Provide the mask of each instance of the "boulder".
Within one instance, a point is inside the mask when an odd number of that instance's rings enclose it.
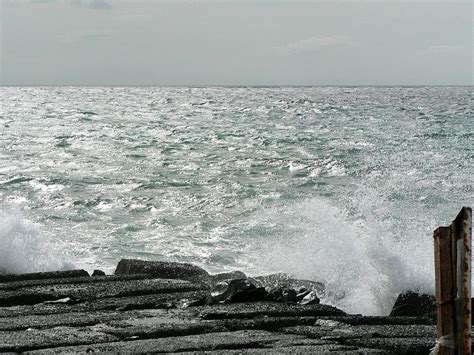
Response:
[[[106,276],[105,272],[101,270],[95,269],[97,270],[94,270],[91,276],[95,277],[96,276]]]
[[[174,262],[152,261],[147,261],[132,259],[122,259],[118,264],[114,274],[117,275],[145,274],[155,278],[188,280],[188,281],[208,283],[210,279],[210,275],[203,269],[197,266],[191,264]]]
[[[315,291],[311,291],[303,289],[301,289],[297,292],[296,290],[292,289],[274,288],[269,291],[265,299],[269,301],[291,303],[297,303],[305,305],[308,304],[319,304],[320,300],[317,295]]]
[[[297,293],[294,289],[274,288],[270,289],[266,297],[266,300],[277,302],[290,302],[294,303],[297,302]]]
[[[262,287],[257,287],[247,279],[235,279],[233,280],[225,280],[217,284],[212,288],[211,293],[207,298],[205,303],[208,305],[220,303],[249,302],[264,300],[267,294],[266,290]]]
[[[231,272],[221,273],[213,275],[211,275],[213,285],[214,284],[225,280],[236,279],[244,279],[248,277],[243,272],[239,271],[233,271]]]
[[[274,289],[290,289],[299,290],[303,289],[316,292],[320,296],[324,295],[325,291],[325,286],[323,283],[309,280],[296,279],[286,274],[282,273],[273,274],[251,278],[252,282],[257,286],[264,287],[270,291]]]
[[[399,295],[391,311],[390,316],[423,316],[436,317],[436,305],[434,296],[429,294],[421,294],[416,292],[410,291],[405,291]]]

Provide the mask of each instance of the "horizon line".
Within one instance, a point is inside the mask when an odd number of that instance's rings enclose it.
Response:
[[[331,87],[469,87],[474,86],[472,82],[471,84],[310,84],[306,85],[290,84],[276,84],[272,85],[264,84],[213,84],[205,85],[207,84],[10,84],[4,85],[0,84],[0,88],[17,87],[118,87],[150,87],[173,88],[212,88],[210,87],[219,88],[292,88]]]

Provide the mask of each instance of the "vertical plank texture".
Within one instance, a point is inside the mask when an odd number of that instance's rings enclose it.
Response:
[[[457,331],[457,348],[459,354],[471,354],[471,348],[472,344],[471,335],[471,260],[472,216],[472,210],[465,206],[458,215],[451,225],[452,237],[456,242],[457,248],[456,273],[456,286],[457,296],[456,309],[457,323],[455,327]]]
[[[451,231],[449,227],[440,227],[434,231],[435,259],[436,300],[437,308],[437,335],[438,339],[452,335],[454,332],[454,294],[453,261],[452,244]],[[439,355],[455,355],[455,349],[442,344],[439,344]]]
[[[436,285],[437,324],[438,354],[445,355],[451,355],[472,354],[471,323],[471,262],[472,228],[472,209],[464,206],[450,227],[439,227],[434,232],[435,279]]]

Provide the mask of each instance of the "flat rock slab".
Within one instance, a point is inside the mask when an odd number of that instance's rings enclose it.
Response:
[[[0,273],[0,283],[7,282],[27,280],[53,279],[65,278],[80,277],[89,277],[88,271],[82,270],[55,271],[49,272],[30,273],[18,274],[8,274]]]
[[[345,338],[366,338],[364,337],[373,338],[428,338],[431,340],[436,338],[436,326],[426,325],[385,325],[371,326],[365,325],[363,326],[351,327],[350,329],[344,328],[340,329],[336,327],[333,330],[334,335],[339,336],[339,335]]]
[[[40,330],[36,329],[32,329],[27,331],[20,331],[0,332],[0,352],[22,352],[33,349],[56,347],[66,345],[85,344],[109,342],[120,340],[112,335],[101,332],[99,328],[82,328],[60,327],[53,328]]]
[[[167,293],[161,293],[137,296],[104,298],[76,303],[42,303],[31,305],[23,305],[7,307],[0,307],[0,317],[16,317],[30,315],[43,315],[76,312],[95,312],[109,310],[116,310],[121,311],[139,309],[165,309],[177,306],[182,305],[184,300],[191,300],[200,299],[208,295],[209,291],[204,290],[198,291],[190,291]]]
[[[279,317],[260,316],[250,319],[244,319],[240,318],[234,319],[229,319],[215,320],[215,322],[223,327],[228,330],[237,331],[237,330],[254,329],[267,330],[274,331],[281,328],[286,327],[301,325],[313,325],[316,321],[316,317]]]
[[[0,291],[0,306],[10,306],[26,304],[33,304],[48,301],[62,299],[67,297],[82,300],[92,300],[101,298],[122,297],[137,295],[191,291],[202,290],[207,288],[202,285],[193,284],[187,281],[177,280],[155,279],[142,279],[139,280],[105,281],[101,282],[74,284],[56,284],[45,286],[34,286],[11,291]]]
[[[412,338],[354,338],[343,341],[343,344],[348,345],[352,345],[358,347],[379,348],[395,354],[405,355],[412,354],[429,354],[431,349],[435,346],[435,339],[411,337]]]
[[[71,347],[63,347],[36,351],[33,353],[47,353],[80,352],[92,351],[99,352],[130,352],[134,353],[167,352],[206,351],[258,348],[288,347],[292,347],[300,345],[308,346],[315,345],[321,345],[321,341],[308,339],[299,336],[276,334],[265,331],[246,330],[244,331],[213,333],[178,337],[171,337],[163,338],[110,343]]]
[[[217,333],[229,331],[228,329],[216,322],[203,322],[181,321],[177,319],[156,319],[148,324],[138,324],[126,326],[125,324],[114,323],[106,329],[107,333],[115,336],[123,340],[147,339],[154,338],[177,337],[208,333]]]
[[[132,280],[147,279],[154,278],[147,275],[137,274],[139,275],[125,275],[115,276],[111,275],[107,276],[93,276],[95,277],[83,276],[55,278],[31,279],[3,282],[0,283],[0,291],[13,290],[36,286],[45,286],[57,284],[61,284],[98,283],[106,281],[121,281]]]
[[[432,318],[426,317],[397,316],[373,316],[351,315],[345,315],[341,316],[319,317],[322,319],[328,318],[334,321],[340,321],[352,325],[385,325],[383,324],[392,325],[433,325],[437,323]]]
[[[206,306],[199,308],[200,316],[204,319],[248,318],[253,318],[259,316],[284,317],[295,316],[299,317],[304,316],[334,316],[345,315],[344,312],[334,307],[328,305],[318,304],[307,305],[291,304],[271,302],[253,302],[251,303],[239,303],[222,305]]]
[[[370,317],[346,314],[333,306],[318,304],[305,305],[267,301],[202,305],[210,292],[210,285],[220,278],[241,277],[239,272],[214,276],[199,268],[188,264],[132,261],[122,261],[115,276],[90,277],[82,271],[61,272],[0,276],[0,351],[11,352],[29,351],[43,353],[100,351],[105,352],[173,352],[250,353],[256,354],[281,353],[381,354],[427,354],[436,341],[435,327],[431,317]],[[271,275],[260,282],[294,285],[324,291],[322,284],[301,280],[294,280],[284,275]]]
[[[289,347],[267,348],[262,349],[256,348],[233,350],[200,351],[199,354],[211,354],[215,355],[230,354],[257,354],[261,355],[266,354],[319,354],[342,355],[354,355],[377,354],[393,354],[390,352],[378,349],[361,348],[350,346],[346,346],[338,344],[323,344],[319,345],[300,345]],[[180,354],[194,354],[197,352],[180,352]]]
[[[163,311],[163,313],[157,313],[153,316],[139,319],[134,319],[113,321],[108,323],[109,327],[106,332],[114,335],[122,339],[141,339],[165,337],[188,335],[206,333],[211,333],[248,330],[276,330],[280,328],[304,324],[306,325],[315,323],[316,319],[309,317],[261,317],[249,319],[202,320],[193,318],[191,311],[187,315],[180,311]]]
[[[65,313],[49,315],[36,315],[16,317],[0,318],[0,330],[19,330],[33,328],[37,329],[50,328],[61,326],[77,327],[82,326],[93,325],[101,323],[105,323],[116,320],[132,319],[137,319],[149,316],[149,317],[154,316],[143,312],[136,311],[122,312],[116,312],[111,311],[107,312],[87,312]]]
[[[286,334],[304,335],[313,338],[319,338],[343,340],[357,338],[429,338],[431,341],[436,338],[436,330],[435,326],[395,326],[388,325],[380,326],[350,326],[341,322],[337,325],[332,324],[331,326],[319,325],[320,321],[316,321],[313,326],[298,326],[282,328],[280,331]]]

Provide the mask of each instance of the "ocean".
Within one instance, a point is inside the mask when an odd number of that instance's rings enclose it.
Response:
[[[409,289],[433,293],[434,277],[432,232],[437,226],[449,224],[463,205],[473,206],[474,147],[473,87],[0,87],[0,270],[18,273],[72,268],[101,269],[111,274],[121,258],[190,262],[213,272],[240,270],[252,276],[283,271],[296,277],[324,282],[327,290],[324,301],[352,313],[388,314],[398,293]]]

